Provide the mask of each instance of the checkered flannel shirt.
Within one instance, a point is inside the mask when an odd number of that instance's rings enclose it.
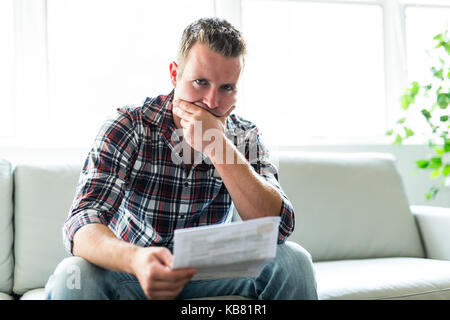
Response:
[[[233,213],[232,199],[220,177],[208,158],[201,156],[201,160],[194,164],[189,173],[184,169],[179,148],[182,137],[177,132],[172,115],[173,90],[169,95],[162,95],[155,98],[146,98],[141,106],[127,106],[117,109],[117,114],[106,121],[97,136],[82,169],[69,215],[63,226],[63,239],[66,250],[72,254],[73,238],[76,231],[83,226],[90,223],[100,223],[108,226],[118,238],[140,246],[163,246],[173,250],[173,238],[175,229],[216,224],[227,223],[231,221]],[[279,231],[278,243],[283,243],[294,229],[294,215],[293,208],[278,182],[277,168],[270,162],[268,151],[262,142],[256,125],[233,114],[227,118],[226,135],[244,153],[255,171],[278,190],[282,197],[281,220]],[[253,159],[249,159],[252,146],[257,150]]]

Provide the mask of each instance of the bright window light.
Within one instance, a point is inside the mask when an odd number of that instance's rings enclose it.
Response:
[[[426,82],[430,76],[428,51],[433,45],[432,37],[450,24],[450,0],[347,0],[343,1],[263,0],[170,0],[160,1],[138,0],[50,0],[28,1],[1,0],[0,6],[0,145],[13,147],[88,148],[105,119],[121,106],[141,103],[145,97],[168,93],[172,88],[169,77],[169,64],[175,57],[179,40],[184,26],[201,17],[218,15],[227,17],[241,29],[248,43],[249,52],[240,86],[236,113],[256,123],[270,146],[296,146],[312,144],[366,144],[384,142],[385,133],[401,107],[396,96],[404,79]],[[407,65],[407,76],[403,62]]]
[[[416,7],[408,7],[405,9],[406,41],[408,76],[410,81],[418,80],[420,82],[426,82],[431,80],[431,73],[429,69],[433,62],[433,60],[428,52],[436,45],[436,41],[432,39],[436,35],[443,32],[450,27],[450,8]]]
[[[0,137],[8,137],[13,136],[14,126],[14,101],[13,97],[14,83],[14,49],[15,45],[14,40],[14,15],[13,0],[4,0],[0,2],[0,71]]]
[[[383,25],[382,8],[377,5],[319,3],[298,1],[262,1],[242,0],[242,21],[243,31],[248,43],[249,53],[240,94],[240,112],[260,127],[269,145],[298,145],[313,139],[334,138],[370,137],[383,135],[386,129],[385,87],[384,76]]]
[[[407,56],[408,79],[409,83],[416,80],[422,86],[434,83],[432,74],[430,70],[431,66],[440,66],[436,56],[431,53],[435,50],[430,50],[438,43],[432,38],[436,35],[443,32],[450,27],[450,8],[416,7],[406,7],[405,12],[406,50]],[[415,136],[420,137],[429,137],[430,128],[425,119],[416,109],[431,108],[432,101],[425,99],[416,100],[416,105],[408,110],[410,127],[415,128]]]
[[[169,65],[175,58],[178,45],[183,29],[190,23],[200,17],[214,15],[213,1],[209,0],[194,1],[172,0],[159,1],[137,0],[48,0],[48,29],[51,123],[54,134],[55,144],[74,147],[83,147],[89,145],[93,140],[105,118],[114,113],[116,108],[130,104],[137,104],[143,101],[145,97],[169,93],[172,88],[169,76]]]

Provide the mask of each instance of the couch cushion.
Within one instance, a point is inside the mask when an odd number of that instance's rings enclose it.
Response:
[[[14,251],[15,255],[14,284],[13,291],[19,295],[31,289],[44,287],[50,275],[62,259],[68,255],[65,251],[62,242],[62,226],[68,214],[74,195],[81,167],[77,165],[45,165],[24,164],[16,166],[14,174],[15,184],[15,244]]]
[[[314,261],[350,259],[398,256],[423,257],[423,251],[419,236],[400,177],[396,169],[393,155],[376,153],[339,153],[298,152],[279,154],[279,165],[280,183],[294,206],[296,220],[294,234],[288,239],[298,243],[311,253]]]
[[[450,299],[450,261],[414,258],[379,258],[377,259],[345,260],[340,261],[318,262],[314,264],[315,268],[319,299],[405,299]]]
[[[20,300],[44,300],[46,296],[45,295],[45,288],[38,288],[25,292],[20,298]]]
[[[19,298],[22,300],[44,300],[45,298],[45,288],[37,288],[39,289],[34,289],[26,292]],[[220,296],[216,297],[209,297],[205,298],[189,299],[190,300],[252,300],[248,298],[241,296]]]
[[[13,282],[13,216],[13,186],[12,169],[11,165],[8,161],[0,159],[0,291],[6,293],[11,293]]]
[[[0,300],[13,300],[15,299],[11,296],[7,294],[0,292]]]

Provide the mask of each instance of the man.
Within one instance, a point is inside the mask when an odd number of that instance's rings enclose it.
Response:
[[[62,261],[48,281],[46,291],[48,299],[179,299],[231,295],[238,295],[262,299],[317,299],[316,287],[310,254],[298,245],[284,242],[294,229],[294,214],[292,206],[278,183],[276,169],[269,161],[267,150],[262,143],[257,128],[252,123],[230,113],[235,109],[238,80],[242,72],[245,43],[240,33],[226,21],[214,18],[197,20],[186,28],[182,36],[177,62],[170,63],[170,75],[174,88],[170,94],[146,99],[142,106],[120,108],[116,116],[105,123],[100,131],[83,167],[72,208],[63,229],[64,241],[67,250],[75,256]],[[194,268],[171,269],[174,229],[229,222],[232,216],[232,202],[243,220],[269,216],[281,216],[276,258],[266,265],[258,278],[223,279],[207,281],[190,281],[196,272]],[[204,138],[210,135],[210,143]]]

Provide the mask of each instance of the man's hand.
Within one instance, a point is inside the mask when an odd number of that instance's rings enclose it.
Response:
[[[171,269],[173,256],[169,250],[164,247],[140,247],[136,253],[133,262],[133,266],[134,274],[137,278],[144,292],[148,299],[174,299],[181,292],[184,287],[196,273],[197,269],[193,268]]]
[[[174,100],[173,107],[173,112],[181,119],[180,123],[183,130],[183,135],[187,143],[196,151],[204,153],[206,148],[209,143],[203,141],[206,132],[208,131],[208,136],[216,139],[221,138],[224,136],[227,118],[235,108],[233,105],[224,116],[216,116],[204,108],[183,100]]]

